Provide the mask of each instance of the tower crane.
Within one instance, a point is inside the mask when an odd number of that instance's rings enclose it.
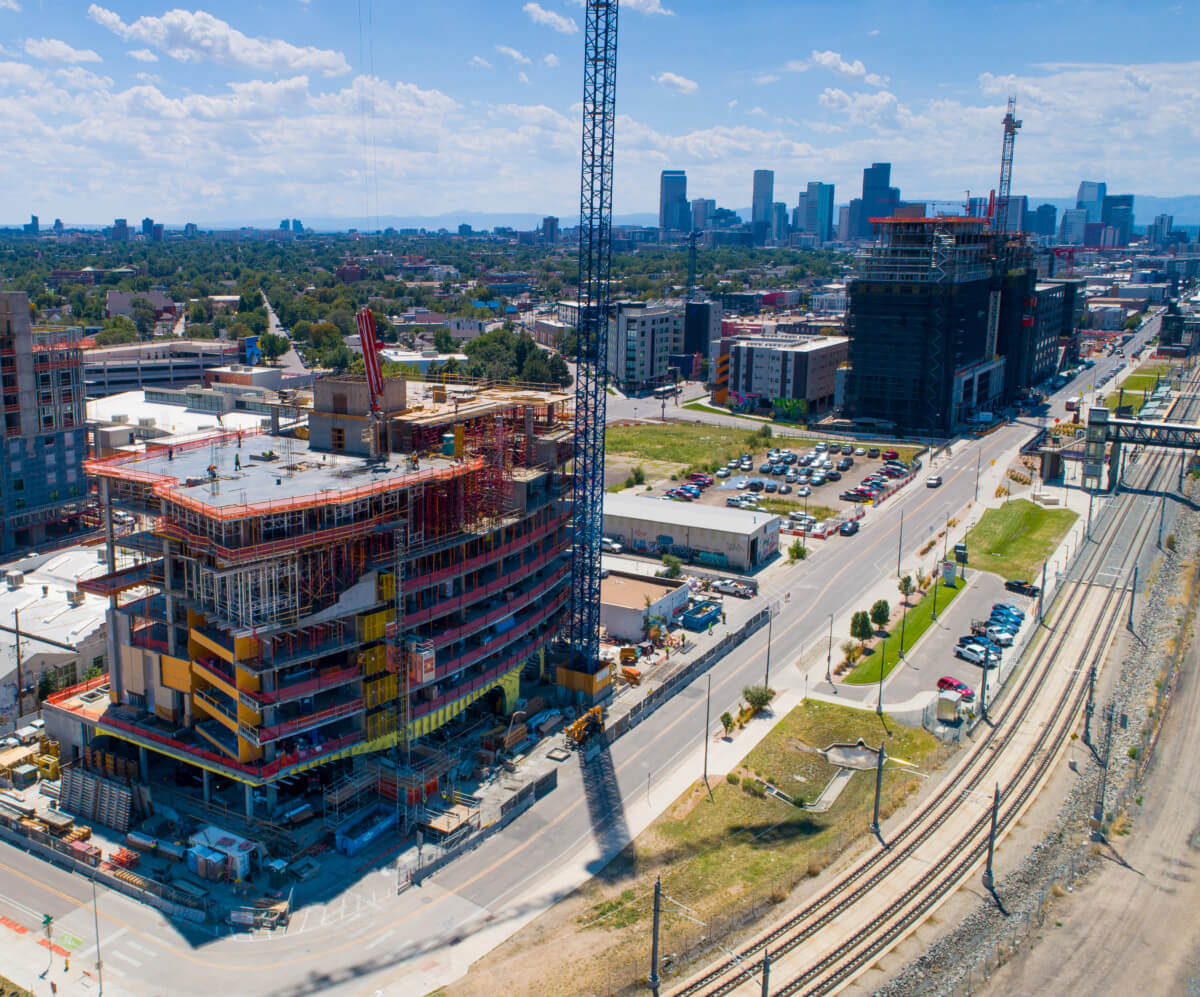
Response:
[[[1021,120],[1015,118],[1016,96],[1011,94],[1008,99],[1007,112],[1003,120],[1004,136],[1000,180],[996,201],[997,218],[993,227],[998,234],[1008,231],[1010,191],[1016,131],[1022,126]]]
[[[569,607],[569,636],[572,670],[595,674],[600,670],[599,635],[607,363],[607,334],[612,235],[611,230],[612,180],[615,124],[618,0],[586,0],[579,242],[579,286],[575,405],[575,437],[572,574]]]

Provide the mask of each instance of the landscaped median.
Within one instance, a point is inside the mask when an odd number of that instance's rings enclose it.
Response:
[[[901,607],[893,613],[886,642],[878,639],[856,666],[843,680],[850,684],[879,683],[881,667],[884,679],[900,660],[901,644]],[[903,651],[908,652],[932,624],[935,593],[933,587],[914,605],[909,608],[903,622]],[[939,581],[936,592],[937,610],[939,614],[943,613],[966,584],[960,579],[953,588]]]

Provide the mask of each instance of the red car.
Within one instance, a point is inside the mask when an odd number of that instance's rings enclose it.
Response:
[[[963,682],[952,677],[947,676],[939,679],[937,685],[939,691],[950,691],[959,693],[965,701],[973,701],[975,697],[974,691],[967,685]]]
[[[899,458],[898,452],[894,450],[884,450],[881,456],[883,460],[895,460]]]

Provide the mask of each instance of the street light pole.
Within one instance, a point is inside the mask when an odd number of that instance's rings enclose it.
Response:
[[[879,676],[877,714],[881,717],[883,716],[882,703],[883,685],[887,638],[885,634],[882,642],[880,654]]]
[[[981,467],[982,445],[981,443],[977,456],[977,464],[975,480],[974,495],[974,501],[978,502],[979,483]]]
[[[899,530],[897,553],[897,575],[898,581],[901,576],[901,567],[902,545],[904,518],[904,511],[902,507]]]
[[[711,671],[707,676],[706,707],[704,735],[704,751],[703,774],[706,789],[709,788],[708,776],[707,772],[709,732],[711,723],[710,716],[711,688]]]
[[[774,607],[768,607],[768,637],[766,649],[766,658],[764,682],[764,688],[769,690],[770,655],[773,629]]]
[[[876,778],[873,819],[870,828],[872,834],[879,836],[880,832],[879,818],[883,768],[885,757],[885,742],[881,741],[880,747],[877,756]]]
[[[833,634],[833,613],[830,613],[829,620],[829,633],[827,653],[827,666],[826,681],[832,684],[831,671],[832,642]]]
[[[93,898],[94,928],[96,939],[96,964],[98,984],[98,992],[97,997],[102,997],[103,991],[102,961],[100,947],[100,937],[98,921],[98,908],[97,903],[96,880],[94,874],[91,879]]]

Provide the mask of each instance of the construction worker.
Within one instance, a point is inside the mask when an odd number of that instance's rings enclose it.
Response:
[[[235,470],[240,470],[241,465],[240,464],[240,454],[235,454],[235,458],[234,463]]]

